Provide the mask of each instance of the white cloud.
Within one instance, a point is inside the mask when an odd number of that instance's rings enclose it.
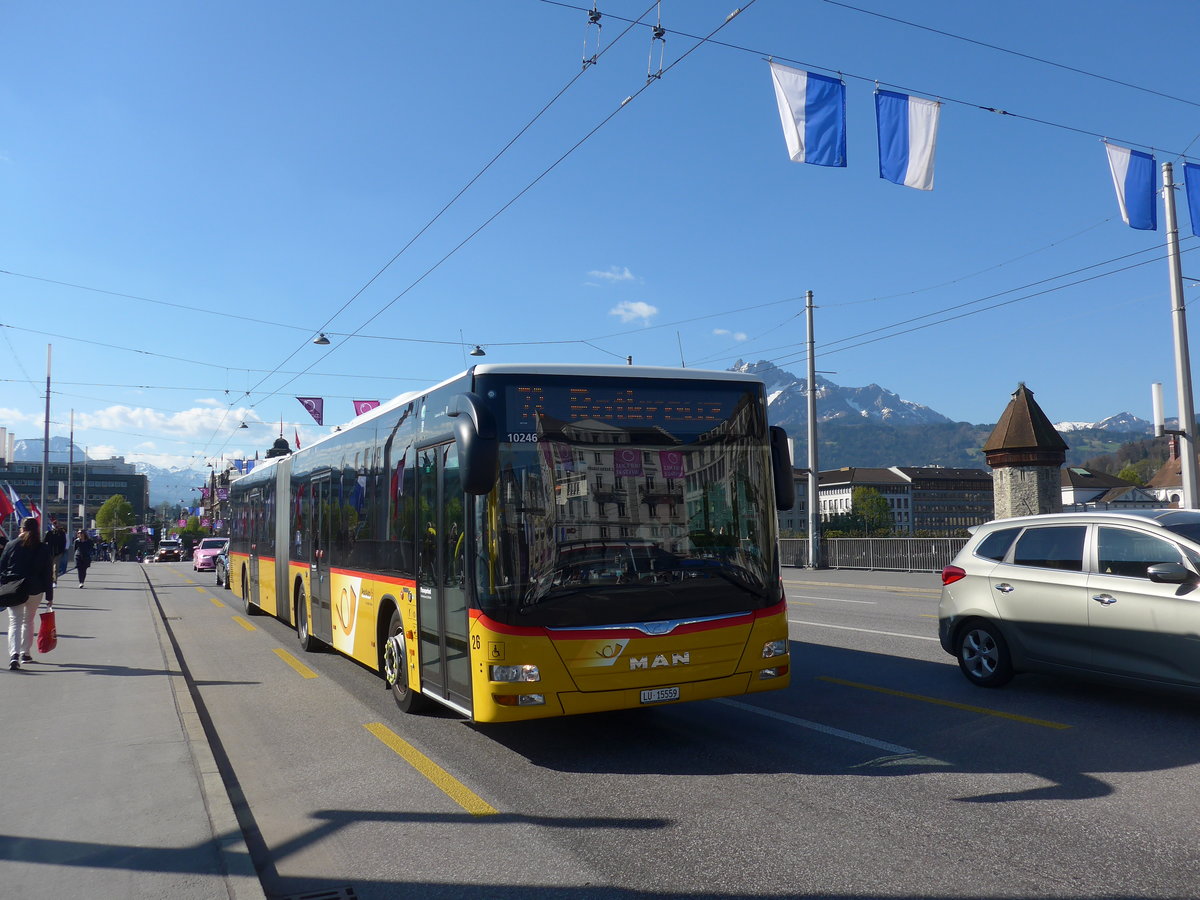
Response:
[[[748,339],[748,335],[744,332],[732,332],[727,329],[714,329],[712,334],[719,336],[728,336],[739,342],[745,341]]]
[[[595,279],[611,283],[628,282],[640,282],[640,279],[632,273],[628,267],[610,266],[607,271],[593,270],[588,273],[589,277]]]
[[[618,316],[622,322],[626,323],[640,319],[645,323],[649,324],[649,319],[659,312],[657,307],[641,301],[632,302],[628,301],[623,301],[610,310],[610,315]]]

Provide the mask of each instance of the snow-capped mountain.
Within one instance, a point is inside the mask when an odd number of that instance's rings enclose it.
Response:
[[[1122,412],[1094,423],[1082,422],[1062,422],[1055,425],[1056,430],[1062,433],[1084,430],[1096,430],[1135,434],[1153,434],[1154,428],[1152,423],[1127,412]],[[1169,421],[1167,427],[1175,427]]]
[[[14,461],[42,463],[43,457],[44,441],[40,438],[34,439],[22,439],[14,441]],[[51,436],[49,446],[49,461],[53,464],[66,464],[70,462],[71,456],[71,442],[69,438],[57,436]],[[74,461],[81,464],[86,458],[84,450],[76,444],[74,448]]]
[[[818,421],[843,423],[864,422],[896,426],[951,423],[951,419],[924,405],[903,399],[896,394],[876,384],[859,387],[844,387],[818,375],[816,382],[816,408]],[[739,361],[732,370],[759,375],[767,385],[771,423],[787,428],[795,428],[807,422],[807,380],[765,361],[751,363]]]
[[[164,502],[172,505],[179,504],[182,500],[183,505],[192,506],[200,505],[200,495],[197,489],[201,486],[208,484],[211,470],[207,468],[200,470],[181,468],[162,468],[141,462],[134,462],[135,472],[147,475],[151,506],[157,506]]]

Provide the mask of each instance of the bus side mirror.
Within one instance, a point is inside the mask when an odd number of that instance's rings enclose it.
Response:
[[[769,430],[776,509],[781,510],[791,510],[795,504],[795,488],[792,463],[786,431],[778,426],[770,426]]]
[[[446,414],[452,418],[460,464],[463,489],[466,493],[481,495],[489,493],[496,482],[498,473],[499,440],[493,414],[478,395],[472,392],[465,392],[454,398]]]

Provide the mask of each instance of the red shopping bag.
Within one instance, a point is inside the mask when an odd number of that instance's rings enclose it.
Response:
[[[51,609],[40,614],[40,626],[37,637],[37,645],[40,653],[48,653],[56,647],[57,639],[55,611]]]

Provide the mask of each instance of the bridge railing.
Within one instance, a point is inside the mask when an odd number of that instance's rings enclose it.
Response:
[[[968,537],[927,537],[923,538],[827,538],[820,541],[821,566],[827,568],[866,569],[917,572],[940,572],[964,546]],[[781,565],[786,566],[809,567],[807,539],[786,538],[780,540]]]

